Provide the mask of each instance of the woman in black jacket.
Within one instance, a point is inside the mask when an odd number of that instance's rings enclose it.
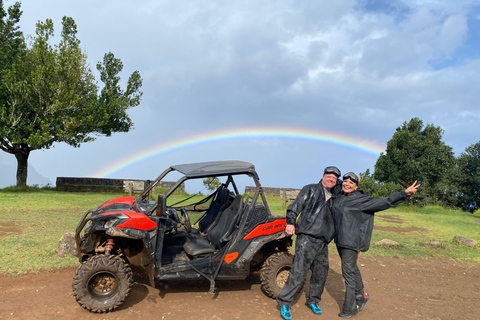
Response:
[[[385,210],[389,208],[394,207],[402,202],[409,196],[414,194],[419,186],[416,181],[409,187],[405,190],[384,198],[377,198],[366,195],[363,191],[357,190],[360,179],[354,172],[348,172],[343,177],[342,190],[342,194],[338,195],[334,200],[332,209],[335,227],[335,234],[334,238],[342,264],[342,272],[345,282],[345,299],[342,312],[338,316],[347,319],[362,310],[369,298],[368,294],[364,293],[364,287],[360,272],[357,265],[359,251],[366,252],[369,248],[373,228],[375,212]]]

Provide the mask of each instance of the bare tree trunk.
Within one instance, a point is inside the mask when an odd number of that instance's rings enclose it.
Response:
[[[27,144],[21,144],[16,146],[15,151],[16,151],[15,156],[17,160],[17,172],[16,176],[17,182],[17,187],[23,187],[27,186],[28,163],[28,158],[31,150]]]
[[[414,195],[413,195],[409,197],[408,196],[408,201],[410,206],[413,206],[414,204]]]

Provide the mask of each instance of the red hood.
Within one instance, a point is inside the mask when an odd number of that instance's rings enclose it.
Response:
[[[125,222],[116,226],[116,228],[128,228],[142,230],[148,230],[152,229],[156,227],[156,223],[147,217],[142,213],[134,211],[132,208],[135,198],[136,197],[119,197],[108,201],[99,207],[97,211],[103,211],[100,215],[104,216],[120,214],[128,218]]]
[[[102,209],[108,206],[110,206],[114,204],[120,204],[129,205],[130,207],[133,205],[135,198],[136,197],[119,197],[108,201],[100,206],[98,209]]]

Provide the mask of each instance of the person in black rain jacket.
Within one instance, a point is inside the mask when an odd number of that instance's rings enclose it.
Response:
[[[394,207],[402,202],[410,195],[414,194],[419,186],[416,181],[408,188],[385,198],[377,198],[367,195],[360,190],[357,190],[360,179],[354,172],[348,172],[343,176],[342,189],[342,194],[336,197],[333,203],[332,211],[335,225],[335,233],[334,238],[337,250],[341,258],[342,266],[342,272],[345,282],[345,299],[342,312],[338,316],[347,319],[362,310],[369,298],[369,295],[365,293],[362,278],[357,265],[358,253],[367,251],[369,249],[374,222],[374,213]]]
[[[334,225],[330,207],[332,194],[339,193],[341,188],[339,178],[341,174],[338,168],[331,166],[325,168],[323,177],[319,183],[304,186],[292,204],[287,210],[287,220],[285,232],[290,235],[296,234],[295,253],[294,261],[287,280],[281,292],[277,298],[277,302],[281,309],[281,316],[286,320],[291,319],[290,304],[296,294],[302,287],[309,270],[313,270],[310,282],[310,288],[306,303],[309,308],[316,314],[323,313],[318,304],[321,299],[329,267],[328,256],[328,245],[334,237]]]

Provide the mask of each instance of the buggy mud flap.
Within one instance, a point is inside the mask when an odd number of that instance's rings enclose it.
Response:
[[[149,283],[151,287],[155,288],[155,269],[153,265],[151,265],[149,269],[148,267],[148,271]]]
[[[276,241],[282,241],[285,246],[290,246],[292,242],[291,236],[282,231],[283,232],[278,232],[270,235],[262,236],[255,238],[250,244],[247,250],[245,250],[241,257],[237,260],[244,263],[246,262],[250,262],[257,252],[259,252],[263,247],[263,246]],[[282,251],[284,250],[279,250]]]

